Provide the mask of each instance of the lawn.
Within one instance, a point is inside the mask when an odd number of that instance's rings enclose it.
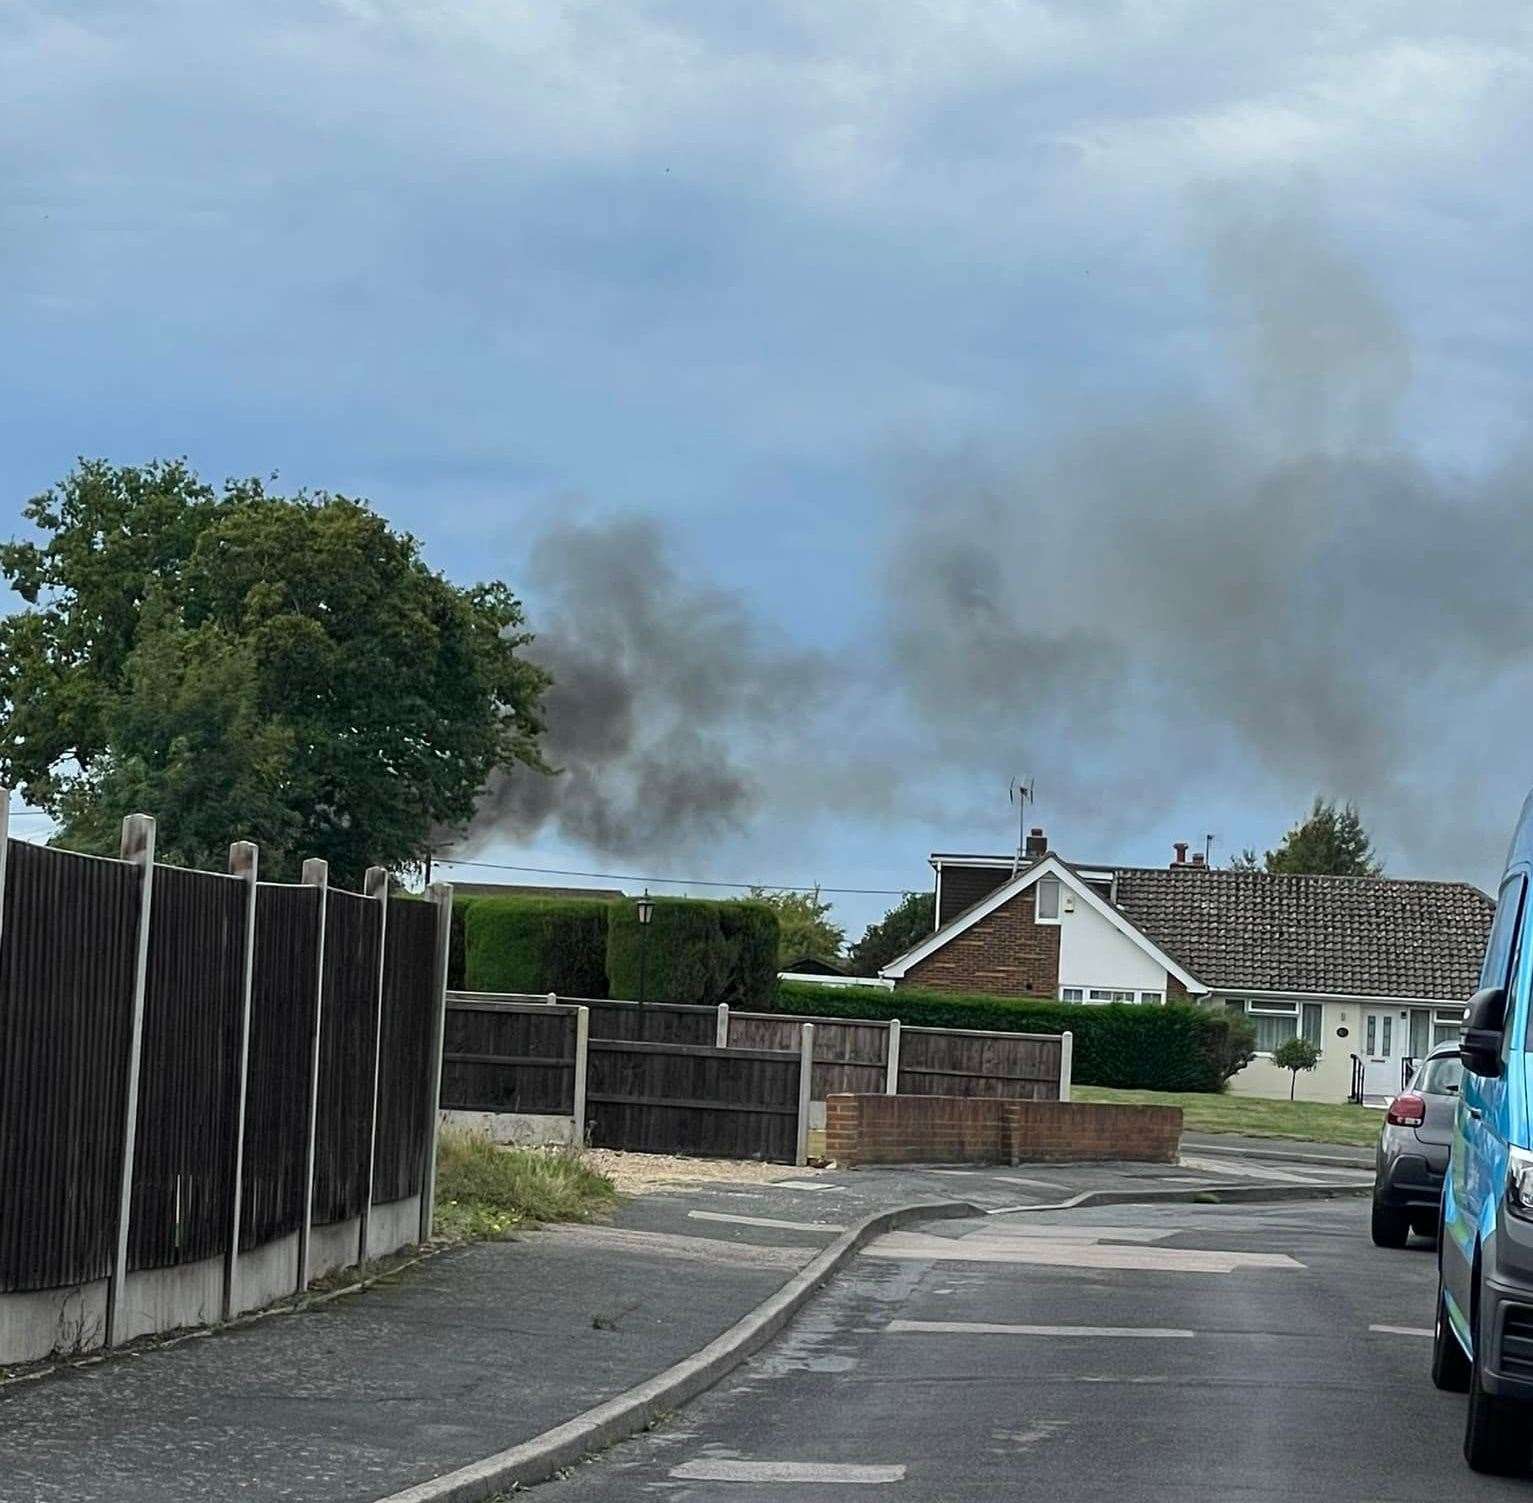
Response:
[[[578,1150],[500,1148],[482,1137],[459,1131],[444,1131],[438,1144],[436,1200],[433,1235],[450,1240],[502,1239],[518,1229],[549,1222],[584,1221],[611,1207],[617,1197],[612,1181],[591,1167]]]
[[[1382,1122],[1381,1111],[1353,1105],[1276,1100],[1226,1094],[1126,1090],[1077,1085],[1072,1088],[1072,1099],[1088,1102],[1173,1105],[1183,1108],[1185,1130],[1301,1140],[1369,1147],[1377,1143]]]

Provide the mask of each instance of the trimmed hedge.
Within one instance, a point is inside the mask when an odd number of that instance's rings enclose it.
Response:
[[[612,996],[627,999],[639,998],[642,967],[646,1001],[713,1005],[723,1003],[762,1010],[772,1007],[776,994],[778,920],[769,906],[747,901],[714,901],[657,897],[646,943],[634,903],[612,904],[608,922],[606,968]]]
[[[1118,1004],[1101,1006],[900,989],[842,988],[783,982],[768,1011],[883,1021],[895,1018],[911,1026],[1049,1033],[1073,1032],[1073,1078],[1081,1084],[1132,1089],[1216,1092],[1253,1057],[1254,1035],[1249,1025],[1224,1009],[1181,1003],[1154,1006]]]
[[[467,903],[464,918],[464,977],[468,990],[489,992],[558,993],[564,996],[603,998],[609,995],[605,962],[609,910],[619,906],[605,899],[518,897],[476,898]]]
[[[467,913],[475,899],[454,897],[452,908],[450,935],[447,985],[449,990],[463,990],[467,988],[466,977],[466,945],[465,926]]]

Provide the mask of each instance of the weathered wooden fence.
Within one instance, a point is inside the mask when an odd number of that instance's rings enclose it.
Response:
[[[818,1124],[826,1098],[834,1093],[936,1095],[1022,1100],[1070,1100],[1071,1035],[1037,1035],[903,1027],[900,1023],[734,1012],[730,1008],[596,999],[564,999],[450,992],[443,1108],[496,1113],[573,1115],[577,1081],[586,1080],[585,1109],[573,1132],[598,1146],[709,1156],[803,1159],[811,1109]],[[589,1049],[577,1047],[572,1011],[588,1017]],[[807,1048],[813,1059],[806,1081],[801,1065]]]
[[[235,845],[227,876],[155,863],[153,820],[137,815],[125,822],[121,860],[82,856],[10,840],[4,824],[9,794],[0,788],[0,1361],[25,1361],[65,1344],[82,1348],[230,1314],[305,1285],[315,1267],[349,1263],[427,1234],[451,888],[434,889],[432,904],[387,896],[386,874],[374,868],[366,896],[329,889],[324,863],[308,863],[302,886],[259,883],[255,847]]]

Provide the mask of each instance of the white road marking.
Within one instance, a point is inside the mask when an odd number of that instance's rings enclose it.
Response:
[[[1428,1328],[1414,1328],[1383,1324],[1370,1324],[1369,1331],[1375,1333],[1414,1337],[1432,1338],[1435,1334],[1433,1330]]]
[[[1038,1188],[1061,1192],[1065,1191],[1068,1187],[1060,1183],[1041,1179],[1010,1175],[994,1175],[993,1178],[1002,1183]]]
[[[566,1225],[546,1228],[538,1237],[600,1250],[605,1249],[632,1255],[647,1255],[683,1261],[711,1263],[731,1263],[756,1267],[797,1270],[816,1253],[813,1247],[778,1247],[714,1238],[635,1230],[626,1228]]]
[[[1366,1171],[1369,1166],[1366,1159],[1356,1159],[1335,1155],[1330,1156],[1295,1153],[1284,1156],[1280,1161],[1285,1163],[1298,1162],[1342,1166],[1358,1171]],[[1196,1152],[1234,1155],[1266,1159],[1272,1156],[1266,1150],[1199,1143],[1194,1145]]]
[[[1193,1338],[1196,1333],[1189,1329],[1086,1326],[1034,1325],[976,1322],[917,1321],[895,1319],[885,1329],[895,1333],[975,1334],[1056,1337]]]
[[[689,1218],[713,1222],[729,1223],[766,1228],[836,1233],[844,1231],[845,1227],[839,1224],[808,1222],[718,1212],[693,1210],[688,1212]]]
[[[1304,1185],[1314,1185],[1318,1182],[1313,1175],[1300,1175],[1265,1164],[1259,1165],[1252,1163],[1230,1164],[1183,1153],[1179,1163],[1184,1167],[1226,1176],[1233,1174],[1249,1178]]]
[[[698,1459],[673,1468],[668,1475],[674,1480],[755,1483],[810,1483],[877,1484],[903,1481],[906,1473],[905,1465],[866,1465],[777,1461],[754,1461],[719,1459]]]
[[[938,1168],[928,1171],[933,1174],[964,1177],[980,1175],[981,1170]]]
[[[1241,1269],[1302,1270],[1305,1266],[1288,1255],[1140,1246],[1108,1246],[1086,1241],[974,1236],[959,1240],[912,1232],[893,1232],[861,1251],[864,1257],[893,1260],[961,1261],[1103,1270],[1184,1272],[1227,1274]]]
[[[815,1191],[823,1191],[835,1188],[831,1184],[819,1181],[795,1180],[773,1181],[773,1188]]]

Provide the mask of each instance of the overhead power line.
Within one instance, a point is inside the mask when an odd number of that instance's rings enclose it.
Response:
[[[916,889],[880,889],[826,886],[821,884],[789,884],[758,882],[735,882],[701,879],[680,879],[638,875],[546,868],[437,857],[433,865],[461,866],[517,873],[577,877],[626,882],[701,887],[727,888],[747,890],[754,887],[772,891],[814,892],[848,895],[905,896]]]

